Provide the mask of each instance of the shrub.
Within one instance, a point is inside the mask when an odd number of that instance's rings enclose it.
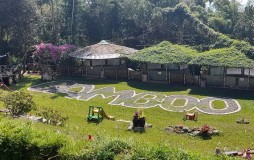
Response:
[[[137,148],[133,154],[134,155],[130,158],[133,160],[140,159],[147,159],[164,160],[172,159],[179,160],[196,160],[200,159],[200,157],[196,155],[192,155],[180,149],[175,149],[171,147],[164,144],[155,146],[150,148],[149,147],[143,148]]]
[[[46,123],[54,125],[57,125],[64,126],[65,122],[69,119],[67,116],[60,115],[62,114],[58,112],[60,111],[47,107],[42,107],[37,114],[39,116],[44,117],[42,118],[46,119]]]
[[[21,92],[23,91],[19,91],[17,92],[13,92],[7,95],[4,99],[4,107],[10,111],[10,115],[13,117],[19,116],[28,112],[35,108],[35,104],[33,100],[31,95],[29,93]]]
[[[122,153],[127,150],[131,148],[131,146],[127,143],[121,140],[116,139],[118,140],[113,140],[106,144],[103,149],[104,150],[114,153],[114,154],[118,154]]]
[[[59,151],[67,142],[67,137],[54,133],[50,132],[40,131],[33,129],[31,125],[31,122],[27,123],[16,123],[12,121],[5,121],[1,120],[0,125],[1,136],[0,137],[0,159],[3,160],[11,159],[15,160],[22,159],[35,159],[39,160],[48,159],[53,157],[57,157]]]
[[[148,145],[142,148],[141,146],[137,146],[134,148],[128,141],[117,139],[98,138],[94,141],[88,141],[72,140],[67,136],[47,131],[39,131],[33,128],[31,122],[25,123],[18,123],[12,120],[6,120],[4,117],[0,122],[0,159],[3,160],[11,159],[15,160],[20,159],[24,159],[31,160],[29,159],[41,160],[48,159],[57,160],[55,159],[64,160],[76,160],[81,159],[86,160],[90,160],[94,159],[99,160],[127,159],[131,159],[135,160],[140,159],[166,160],[170,159],[179,160],[188,160],[211,159],[217,160],[226,159],[234,159],[227,156],[221,155],[210,157],[201,157],[195,154],[188,153],[183,150],[174,148],[168,144],[165,143],[156,145],[152,147]]]

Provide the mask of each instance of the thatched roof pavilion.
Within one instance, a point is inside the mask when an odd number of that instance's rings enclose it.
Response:
[[[164,41],[156,45],[143,49],[136,53],[135,53],[129,57],[130,60],[136,62],[142,62],[140,69],[142,73],[142,81],[152,81],[168,83],[184,83],[184,73],[188,72],[189,70],[187,63],[197,54],[197,51],[188,46],[180,45],[173,44],[167,41]]]
[[[189,64],[195,64],[209,66],[225,67],[240,68],[254,68],[254,61],[246,56],[245,54],[238,50],[233,47],[229,48],[215,49],[201,53],[189,62]]]
[[[131,56],[130,57],[131,60],[135,61],[151,63],[166,64],[187,64],[196,54],[197,56],[197,51],[192,49],[191,48],[186,46],[173,44],[167,41],[164,41],[157,45],[143,49],[136,53]]]
[[[127,57],[137,51],[137,50],[130,48],[118,45],[113,44],[108,42],[104,40],[102,40],[102,41],[96,44],[92,45],[79,49],[76,51],[69,54],[71,57],[79,59],[88,59],[93,60],[98,59],[113,59],[123,57]]]
[[[80,72],[82,76],[92,77],[109,78],[115,78],[113,79],[123,78],[127,79],[128,75],[126,67],[127,67],[127,64],[125,59],[124,58],[129,56],[138,50],[110,43],[104,40],[102,40],[102,41],[96,44],[85,47],[77,50],[69,54],[70,57],[81,60],[81,64],[77,62],[76,66],[74,66],[72,70],[68,69],[69,74],[70,73],[75,73],[80,74]]]

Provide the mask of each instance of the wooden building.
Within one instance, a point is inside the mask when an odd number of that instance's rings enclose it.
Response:
[[[130,56],[130,60],[142,63],[142,67],[140,69],[142,73],[142,81],[149,82],[159,83],[182,84],[198,84],[198,77],[191,73],[188,63],[198,52],[186,46],[175,45],[166,41],[152,47],[146,48]]]
[[[76,66],[70,66],[68,71],[68,74],[72,75],[76,75],[84,77],[94,77],[112,79],[128,79],[128,71],[126,67],[126,58],[138,50],[110,43],[104,40],[102,40],[102,41],[96,44],[79,49],[76,51],[69,54],[69,56],[77,60]]]
[[[254,89],[254,61],[246,56],[247,55],[232,47],[231,48],[217,49],[204,52],[200,54],[190,61],[189,64],[194,64],[202,66],[201,74],[201,78],[200,85],[203,87],[207,86],[222,87],[232,88],[247,89]]]
[[[69,66],[67,71],[63,72],[73,75],[76,75],[84,77],[93,77],[109,79],[136,80],[146,82],[169,84],[196,85],[203,87],[209,86],[218,87],[244,89],[254,89],[254,61],[238,50],[234,48],[213,49],[205,52],[199,53],[195,50],[187,46],[173,44],[169,42],[161,42],[160,44],[138,51],[134,49],[109,43],[103,40],[100,43],[82,48],[68,55],[79,61],[76,66]],[[127,65],[127,58],[129,63]]]

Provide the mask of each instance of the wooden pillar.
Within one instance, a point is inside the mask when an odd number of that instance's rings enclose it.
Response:
[[[103,79],[105,79],[105,69],[103,67],[102,71],[103,75]]]
[[[130,73],[128,67],[127,69],[127,77],[129,81],[130,79]]]
[[[141,81],[143,81],[142,76],[143,73],[141,67],[140,70],[140,77]]]
[[[168,76],[167,69],[167,65],[165,71],[166,69],[166,82],[168,82]]]
[[[184,86],[186,83],[186,74],[184,72]]]
[[[100,78],[104,79],[105,75],[105,72],[103,67],[102,66],[101,64],[100,74]]]
[[[115,68],[115,77],[117,81],[117,68]]]
[[[224,82],[223,87],[227,86],[226,85],[226,69],[228,68],[224,67],[223,76],[223,84]]]
[[[82,71],[82,78],[84,75],[84,60],[82,58],[82,68],[81,73]]]
[[[251,88],[250,87],[250,69],[249,67],[248,78],[248,88],[247,89]]]
[[[186,84],[186,80],[185,69],[183,69],[183,74],[184,82],[184,86]]]
[[[87,71],[88,66],[86,61],[85,68],[86,66],[85,71],[86,77],[88,74],[88,69]]]
[[[200,79],[200,75],[198,75],[198,85],[201,86]]]
[[[202,77],[201,73],[201,71],[199,75],[198,73],[198,85],[201,86],[201,75]],[[199,67],[201,67],[200,64]]]
[[[168,73],[168,79],[169,85],[171,82],[171,75],[172,74]]]
[[[150,81],[150,74],[149,65],[147,63],[147,80]]]

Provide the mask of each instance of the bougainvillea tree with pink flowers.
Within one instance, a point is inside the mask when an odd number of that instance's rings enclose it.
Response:
[[[61,56],[75,49],[75,47],[74,45],[70,45],[66,44],[64,45],[56,46],[50,43],[44,44],[46,43],[40,43],[42,44],[35,45],[36,50],[34,51],[33,55],[34,61],[40,64],[46,64],[51,65],[58,64],[60,61]]]
[[[61,59],[61,57],[67,54],[72,51],[76,48],[74,45],[64,44],[65,45],[56,46],[50,43],[40,43],[42,44],[35,45],[35,50],[33,54],[33,56],[34,62],[38,64],[41,70],[42,74],[42,79],[53,79],[55,74],[57,65],[60,63]],[[44,78],[46,77],[52,77],[50,78]]]

